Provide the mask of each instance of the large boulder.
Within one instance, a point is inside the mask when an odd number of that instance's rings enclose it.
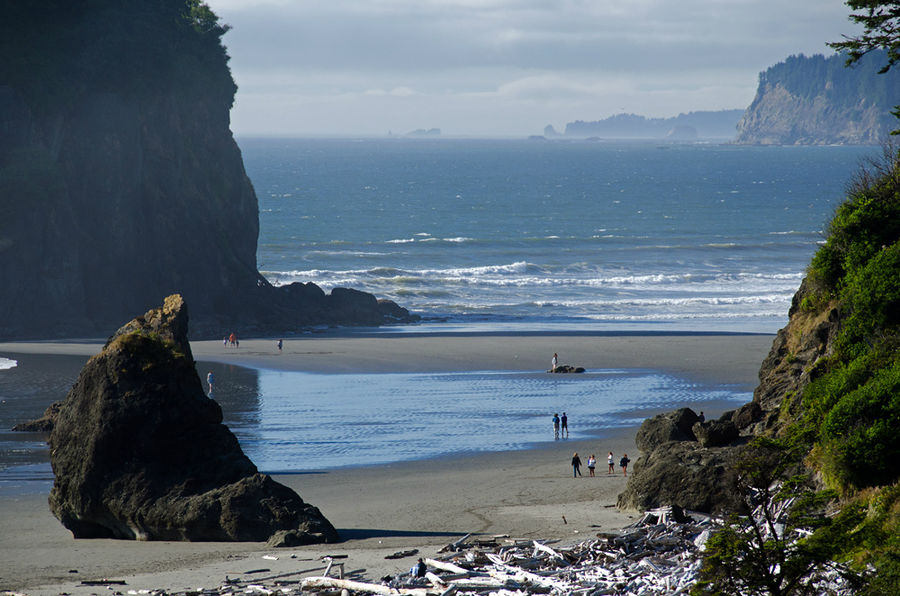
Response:
[[[714,513],[726,510],[732,505],[728,473],[731,467],[731,461],[740,448],[738,428],[732,420],[733,412],[729,412],[719,420],[704,422],[691,408],[683,408],[645,419],[636,436],[636,444],[642,454],[634,464],[626,489],[618,498],[618,508],[644,510],[669,505],[677,505],[690,510]]]
[[[645,419],[638,431],[635,439],[638,449],[644,453],[648,453],[658,445],[671,441],[692,441],[697,440],[692,429],[694,424],[700,420],[698,415],[689,408],[682,408],[677,410],[660,414],[652,418]]]
[[[736,447],[703,448],[695,441],[672,441],[658,446],[650,452],[642,454],[635,463],[625,491],[619,495],[617,505],[620,509],[645,510],[668,505],[677,505],[689,510],[711,513],[727,512],[734,506],[733,493],[730,488],[729,475]]]
[[[725,420],[719,420],[696,422],[691,429],[701,447],[715,447],[728,445],[738,439],[739,435],[739,430],[733,421],[729,419]]]
[[[187,339],[188,311],[180,295],[168,296],[162,308],[150,311],[119,329],[99,354],[89,360],[59,410],[50,437],[51,463],[55,477],[49,499],[51,511],[77,538],[110,538],[148,540],[227,541],[265,541],[280,531],[290,531],[296,543],[334,542],[338,533],[316,508],[304,502],[295,492],[259,472],[242,451],[236,438],[224,424],[220,406],[204,394]]]

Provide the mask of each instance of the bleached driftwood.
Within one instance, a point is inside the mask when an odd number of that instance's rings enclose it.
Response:
[[[452,573],[458,574],[469,575],[470,571],[466,569],[449,562],[442,561],[434,559],[428,558],[423,559],[427,566],[435,567],[435,568]]]
[[[319,576],[304,578],[301,582],[301,589],[308,590],[325,588],[346,589],[351,591],[388,596],[397,595],[420,596],[427,596],[432,593],[425,589],[413,588],[395,588],[381,584],[376,584],[336,578]]]

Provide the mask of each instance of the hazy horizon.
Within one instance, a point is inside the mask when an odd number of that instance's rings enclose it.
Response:
[[[600,120],[627,112],[651,118],[670,118],[686,112],[744,109],[753,101],[760,72],[794,54],[831,54],[825,43],[857,31],[847,18],[850,10],[841,0],[796,0],[792,4],[767,0],[687,0],[677,3],[643,0],[624,5],[571,0],[550,3],[533,0],[342,0],[296,3],[285,0],[207,0],[230,30],[224,37],[238,91],[232,113],[232,129],[237,136],[328,137],[404,135],[418,129],[438,128],[444,137],[511,138],[540,134],[548,123],[561,132],[567,122]]]

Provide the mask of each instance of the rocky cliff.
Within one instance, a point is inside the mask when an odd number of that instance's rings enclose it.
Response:
[[[743,144],[819,145],[838,144],[880,144],[896,126],[896,120],[890,113],[900,94],[900,76],[896,73],[878,74],[879,56],[867,56],[858,68],[844,68],[844,56],[836,55],[826,58],[820,55],[807,57],[801,55],[792,57],[761,74],[756,96],[738,124],[736,142]]]
[[[823,96],[804,98],[792,93],[780,84],[761,84],[752,103],[738,124],[736,142],[743,144],[782,145],[818,145],[841,144],[875,145],[881,142],[892,129],[894,118],[881,106],[874,105],[863,97],[853,106],[837,106],[832,104]]]
[[[376,324],[409,314],[392,304],[379,305],[373,296],[350,292],[326,295],[314,286],[297,286],[289,290],[275,289],[257,272],[258,204],[230,130],[229,114],[235,91],[220,38],[225,30],[206,6],[196,0],[166,0],[155,3],[105,0],[91,3],[5,3],[0,16],[0,42],[5,58],[0,69],[0,221],[0,337],[58,337],[100,334],[134,312],[143,311],[170,293],[181,292],[193,306],[195,335],[220,337],[224,331],[283,333],[309,324]]]
[[[752,401],[735,410],[725,412],[718,420],[700,421],[696,413],[687,408],[645,420],[635,439],[641,454],[636,462],[626,490],[618,498],[620,508],[644,510],[672,504],[693,510],[720,514],[733,510],[735,501],[730,496],[733,463],[749,440],[758,436],[776,436],[800,414],[802,391],[815,376],[819,359],[826,359],[833,353],[835,336],[839,328],[839,311],[835,302],[812,311],[800,307],[809,295],[808,283],[804,280],[793,299],[788,324],[778,332],[769,353],[761,365],[759,379]]]

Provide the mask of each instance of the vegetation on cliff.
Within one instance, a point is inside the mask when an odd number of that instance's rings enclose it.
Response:
[[[727,593],[738,586],[746,593],[799,594],[810,592],[809,575],[815,570],[835,565],[860,594],[883,594],[900,592],[900,418],[900,151],[895,147],[859,175],[829,226],[827,237],[814,256],[788,329],[799,336],[829,313],[837,312],[836,331],[827,341],[830,347],[804,370],[809,381],[783,397],[779,422],[743,452],[734,474],[740,493],[772,491],[769,502],[795,499],[790,522],[806,536],[798,540],[785,540],[783,534],[760,532],[749,513],[760,504],[747,501],[729,527],[710,541],[702,580],[694,592],[701,594]]]
[[[756,515],[749,515],[748,506],[709,542],[696,594],[727,594],[738,588],[742,593],[795,594],[815,593],[810,579],[815,570],[825,567],[836,569],[846,582],[842,591],[870,595],[900,593],[900,391],[900,146],[888,145],[881,160],[874,160],[860,172],[828,227],[826,240],[815,254],[791,310],[791,321],[779,334],[764,367],[786,379],[783,364],[793,357],[774,346],[820,344],[803,353],[813,355],[777,399],[779,414],[741,455],[735,474],[737,487],[751,488],[763,496]],[[867,56],[883,75],[900,61],[900,3],[872,0],[847,0],[852,20],[864,26],[864,34],[828,45],[848,53],[847,65],[858,64]],[[790,510],[787,524],[780,528],[768,523],[770,505],[777,501]],[[803,530],[787,541],[782,538],[795,528]],[[894,92],[887,99],[894,101],[900,93]]]
[[[853,109],[862,99],[867,103],[877,105],[887,115],[900,93],[900,73],[892,73],[887,76],[878,76],[886,53],[882,51],[877,51],[851,68],[846,68],[846,55],[834,54],[828,57],[820,54],[809,56],[801,54],[791,56],[761,73],[759,78],[760,86],[771,85],[780,85],[793,95],[804,100],[824,99],[835,109]]]

